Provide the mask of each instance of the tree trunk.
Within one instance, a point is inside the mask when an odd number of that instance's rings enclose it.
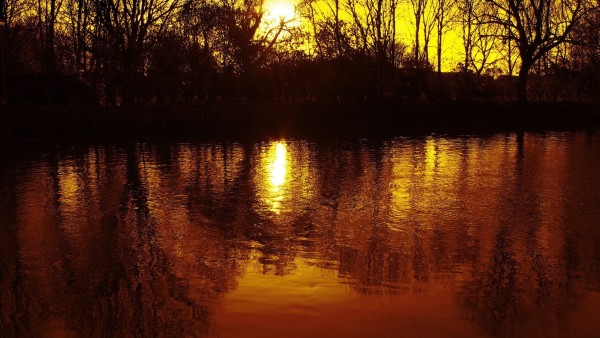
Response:
[[[529,71],[531,67],[529,62],[525,62],[523,61],[520,68],[518,76],[518,88],[517,86],[518,100],[521,102],[527,102],[527,83]]]
[[[130,42],[124,53],[123,74],[123,88],[121,105],[126,106],[133,106],[135,102],[136,87],[138,84],[136,81],[136,75],[137,70],[136,63],[137,52],[135,44]]]
[[[5,40],[7,39],[8,35],[8,28],[6,23],[2,26],[0,26],[0,74],[1,98],[0,105],[6,105],[8,101],[7,76],[7,71],[5,54],[6,46]]]
[[[335,25],[334,30],[335,30],[334,34],[335,42],[336,51],[335,49],[336,57],[339,57],[343,55],[342,51],[341,42],[341,32],[339,16],[339,0],[335,0]]]
[[[417,28],[415,37],[415,45],[414,54],[415,62],[418,64],[420,58],[419,57],[420,52],[419,39],[419,28]]]
[[[415,65],[419,65],[420,57],[419,58],[420,50],[419,38],[420,28],[420,14],[416,14],[415,23],[415,49],[414,51]]]
[[[438,22],[437,43],[437,68],[438,74],[441,74],[442,64],[442,42],[443,36],[442,32],[443,26],[442,28],[443,21],[443,17],[440,17]]]

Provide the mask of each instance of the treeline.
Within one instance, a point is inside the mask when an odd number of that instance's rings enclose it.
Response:
[[[306,101],[383,96],[424,99],[505,99],[584,100],[597,99],[600,92],[600,14],[597,3],[585,0],[303,0],[297,4],[295,18],[271,18],[263,0],[1,0],[2,97],[5,103],[19,105],[98,104],[108,106],[135,105],[158,103],[220,101]],[[462,42],[460,63],[453,65],[445,64],[444,51],[451,32]],[[410,35],[398,27],[409,27]]]

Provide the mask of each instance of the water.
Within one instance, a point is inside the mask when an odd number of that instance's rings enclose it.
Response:
[[[315,143],[299,140],[276,140],[251,144],[215,143],[73,147],[26,153],[0,168],[0,336],[83,337],[127,336],[294,337],[593,337],[600,331],[600,180],[600,134],[574,133],[501,135],[486,137],[434,137],[393,139],[381,142]]]

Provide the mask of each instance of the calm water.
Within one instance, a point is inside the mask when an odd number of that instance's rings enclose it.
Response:
[[[131,336],[292,337],[570,337],[594,337],[600,332],[600,134],[564,133],[455,138],[437,137],[394,139],[381,142],[313,143],[300,140],[279,140],[251,144],[215,143],[79,147],[27,154],[0,168],[0,336],[83,337]]]

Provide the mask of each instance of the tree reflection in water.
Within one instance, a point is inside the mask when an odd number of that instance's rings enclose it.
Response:
[[[316,329],[347,315],[356,294],[376,317],[377,334],[393,336],[399,327],[388,316],[412,318],[407,299],[432,305],[418,315],[426,326],[442,315],[457,329],[447,334],[479,332],[490,337],[587,335],[598,327],[592,319],[600,288],[600,234],[594,225],[600,213],[595,203],[600,190],[598,140],[593,136],[573,133],[550,135],[502,135],[485,138],[429,138],[397,139],[379,143],[315,144],[303,141],[281,141],[252,144],[222,143],[161,145],[101,146],[37,154],[2,167],[0,179],[0,321],[2,336],[111,336],[117,334],[132,336],[227,336],[227,327],[245,324],[228,322],[228,311],[243,313],[240,321],[272,311],[293,311],[298,322],[305,316],[323,316],[323,322],[311,321]],[[389,301],[390,306],[368,307],[377,299]],[[264,323],[294,328],[294,321]],[[448,294],[453,301],[446,307],[440,305]],[[463,331],[473,323],[476,331]]]

